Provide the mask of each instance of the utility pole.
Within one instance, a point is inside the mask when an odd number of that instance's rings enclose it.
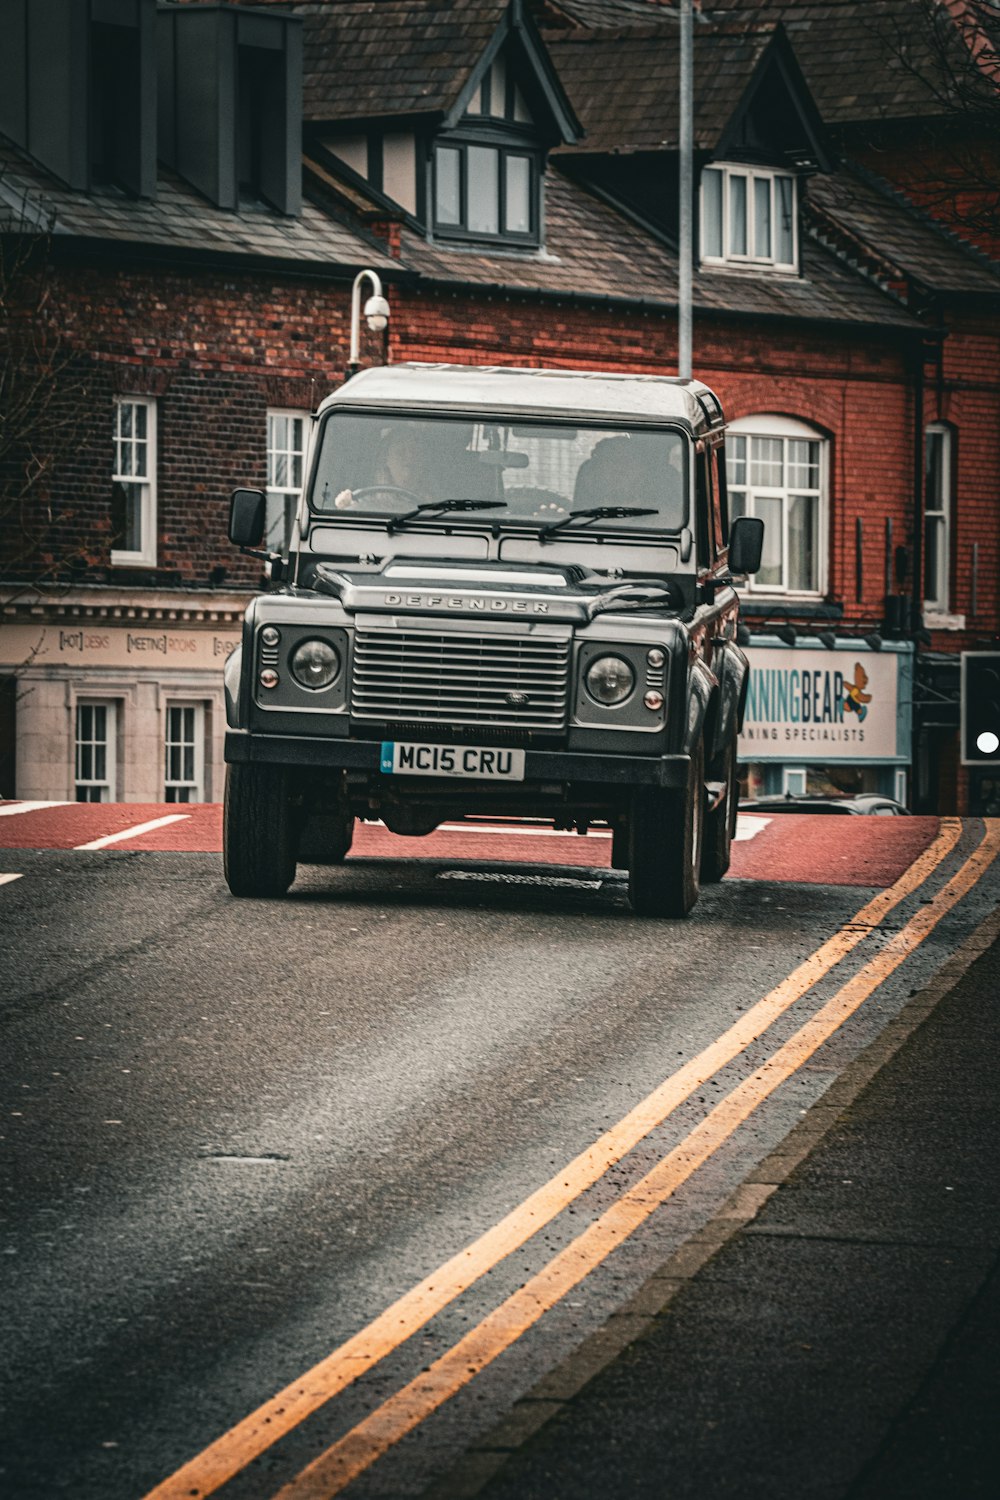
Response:
[[[679,235],[678,310],[678,373],[681,378],[690,379],[692,375],[692,259],[693,237],[693,0],[679,0],[680,42],[679,69],[679,159]]]

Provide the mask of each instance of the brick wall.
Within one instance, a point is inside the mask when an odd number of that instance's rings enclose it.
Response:
[[[225,568],[227,586],[256,586],[260,566],[238,555],[226,538],[227,500],[234,485],[264,486],[267,406],[314,407],[343,377],[348,339],[349,285],[330,281],[301,282],[259,273],[110,268],[92,264],[60,268],[54,297],[85,385],[86,422],[71,459],[61,464],[43,496],[60,523],[43,550],[47,564],[65,558],[93,582],[204,586],[218,567]],[[768,411],[812,423],[830,442],[829,596],[855,621],[880,619],[886,587],[885,523],[891,518],[894,545],[912,548],[913,478],[912,347],[899,338],[695,319],[695,369],[719,393],[731,419]],[[494,294],[391,288],[390,358],[671,373],[676,359],[675,323],[670,315]],[[930,368],[924,416],[952,422],[957,432],[958,482],[954,569],[955,610],[970,611],[970,545],[979,542],[978,611],[966,635],[970,638],[997,630],[998,391],[1000,387],[1000,331],[971,318],[955,324],[938,369]],[[110,475],[113,405],[116,394],[155,395],[159,420],[159,551],[156,571],[110,567]],[[861,595],[857,593],[856,519],[862,519]],[[380,358],[379,337],[367,336],[366,360]],[[956,648],[967,639],[950,636],[935,645]]]
[[[59,524],[47,529],[38,564],[118,585],[205,585],[213,567],[226,567],[228,584],[254,586],[261,576],[258,563],[239,556],[226,537],[229,491],[238,484],[263,487],[266,480],[266,413],[269,406],[314,408],[333,385],[342,381],[348,336],[349,288],[324,282],[299,283],[258,274],[112,269],[94,265],[63,265],[53,275],[52,300],[72,362],[80,435],[70,454],[63,457],[33,504],[53,511]],[[114,401],[119,394],[156,397],[158,433],[158,560],[156,570],[111,566],[110,484]]]

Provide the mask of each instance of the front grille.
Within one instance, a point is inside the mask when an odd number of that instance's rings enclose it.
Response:
[[[353,661],[351,710],[354,717],[369,721],[431,725],[492,725],[557,730],[566,726],[569,673],[569,640],[540,636],[490,635],[393,629],[392,631],[357,631]],[[512,693],[527,698],[525,704],[511,704],[507,699]]]

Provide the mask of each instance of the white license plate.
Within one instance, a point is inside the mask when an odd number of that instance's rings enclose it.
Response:
[[[446,776],[523,781],[525,754],[523,750],[466,746],[449,746],[387,741],[381,744],[380,769],[383,774],[419,775],[442,777]]]

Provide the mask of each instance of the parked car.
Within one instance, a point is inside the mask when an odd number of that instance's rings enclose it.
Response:
[[[909,810],[893,798],[875,793],[863,793],[851,796],[785,795],[742,800],[738,804],[739,811],[770,816],[775,813],[800,813],[889,816],[910,815]]]

